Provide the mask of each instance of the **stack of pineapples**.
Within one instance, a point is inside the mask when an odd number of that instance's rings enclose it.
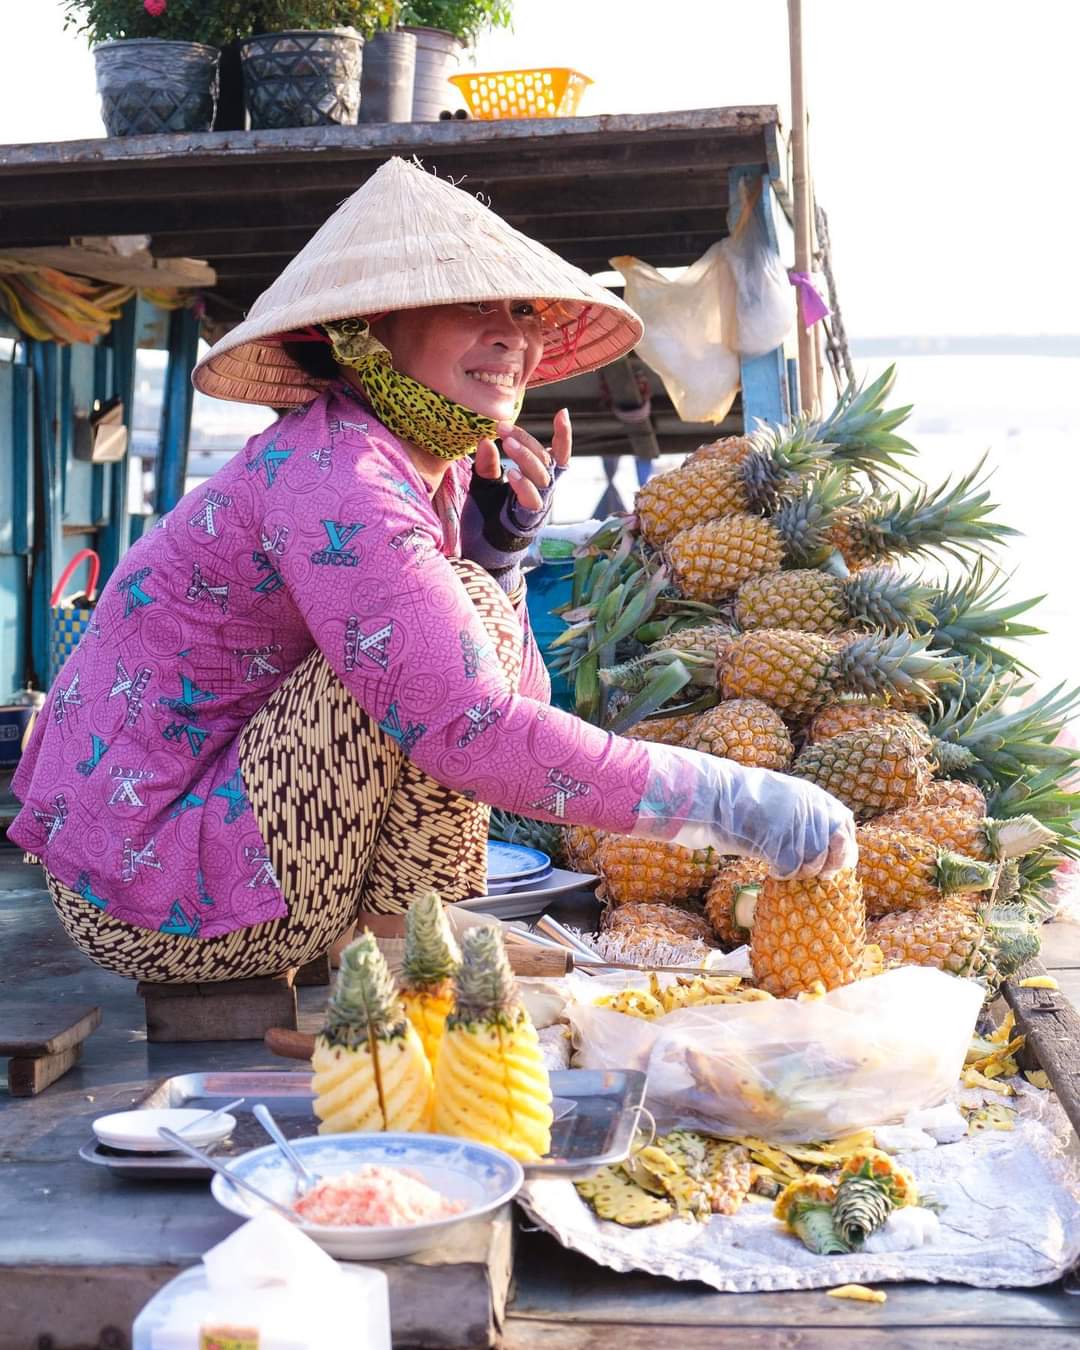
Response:
[[[535,1161],[550,1148],[551,1092],[536,1032],[520,999],[498,929],[478,926],[466,932],[459,952],[437,894],[429,893],[417,899],[408,911],[402,991],[398,988],[373,935],[367,931],[345,949],[322,1031],[317,1038],[313,1058],[314,1108],[322,1133],[386,1131],[432,1131],[486,1142],[524,1161]]]
[[[1057,866],[1080,851],[1076,826],[1080,797],[1066,788],[1080,753],[1056,743],[1080,691],[1033,694],[1033,677],[1007,644],[1041,631],[1020,620],[1038,601],[1007,601],[992,551],[1016,532],[997,520],[980,470],[932,490],[913,478],[913,448],[895,433],[911,409],[885,409],[894,376],[891,369],[869,387],[849,388],[829,416],[706,445],[640,489],[634,516],[609,522],[579,554],[555,662],[575,683],[578,713],[619,733],[688,747],[810,779],[846,802],[859,820],[861,860],[855,873],[830,880],[778,882],[758,863],[572,827],[557,837],[539,823],[497,817],[495,831],[545,846],[579,869],[600,873],[606,903],[703,907],[721,946],[750,940],[755,976],[773,994],[846,984],[864,969],[866,941],[879,946],[887,964],[923,963],[993,982],[1035,953]],[[946,566],[944,576],[911,570],[910,558]]]

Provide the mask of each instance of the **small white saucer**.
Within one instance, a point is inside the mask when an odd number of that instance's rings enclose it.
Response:
[[[92,1124],[93,1131],[100,1142],[108,1147],[133,1152],[159,1153],[176,1151],[157,1133],[161,1125],[178,1133],[183,1131],[183,1138],[197,1147],[204,1147],[227,1137],[236,1126],[236,1119],[230,1114],[217,1115],[202,1127],[193,1123],[209,1115],[209,1110],[200,1108],[156,1108],[115,1113],[96,1119]]]

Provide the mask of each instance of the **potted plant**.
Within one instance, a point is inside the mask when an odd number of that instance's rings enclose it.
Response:
[[[214,118],[218,91],[218,48],[234,36],[238,0],[207,4],[202,0],[63,0],[66,25],[86,34],[92,46],[103,118],[109,135],[209,131]]]
[[[251,128],[277,128],[331,124],[354,125],[358,121],[362,51],[365,37],[392,21],[395,7],[393,0],[253,0],[247,6],[251,36],[240,45],[246,101]]]
[[[480,33],[489,28],[510,26],[512,5],[511,0],[404,0],[401,9],[401,21],[405,31],[415,33],[417,40],[414,85],[413,120],[437,120],[441,111],[459,96],[447,86],[448,77],[455,72],[465,47],[474,45]]]
[[[400,27],[402,0],[393,0],[389,25],[377,30],[365,43],[361,87],[360,122],[407,122],[413,119],[414,82],[417,42],[415,33]]]

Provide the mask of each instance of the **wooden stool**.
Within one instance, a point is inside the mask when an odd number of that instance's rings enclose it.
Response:
[[[26,1097],[36,1095],[70,1069],[80,1057],[83,1043],[102,1020],[99,1006],[79,1006],[67,1007],[53,1003],[28,1003],[5,1011],[0,1039],[0,1055],[10,1055],[7,1072],[9,1093],[13,1096]]]
[[[296,969],[291,969],[277,976],[228,981],[188,984],[138,983],[137,992],[145,1002],[147,1038],[149,1042],[261,1040],[269,1027],[297,1028]]]

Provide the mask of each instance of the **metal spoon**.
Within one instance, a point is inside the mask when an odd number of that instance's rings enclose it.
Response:
[[[300,1224],[300,1218],[291,1208],[271,1197],[244,1178],[231,1172],[227,1167],[175,1133],[165,1127],[161,1127],[158,1132],[163,1138],[207,1167],[223,1176],[230,1184],[247,1190],[268,1206],[276,1210],[292,1222]]]
[[[178,1132],[182,1135],[206,1125],[215,1118],[232,1110],[244,1102],[246,1098],[242,1097],[210,1111],[185,1124]]]
[[[256,1103],[253,1108],[253,1113],[256,1119],[273,1140],[297,1175],[300,1184],[299,1193],[303,1194],[317,1184],[319,1179],[305,1164],[288,1142],[281,1131],[268,1108],[262,1103]]]

